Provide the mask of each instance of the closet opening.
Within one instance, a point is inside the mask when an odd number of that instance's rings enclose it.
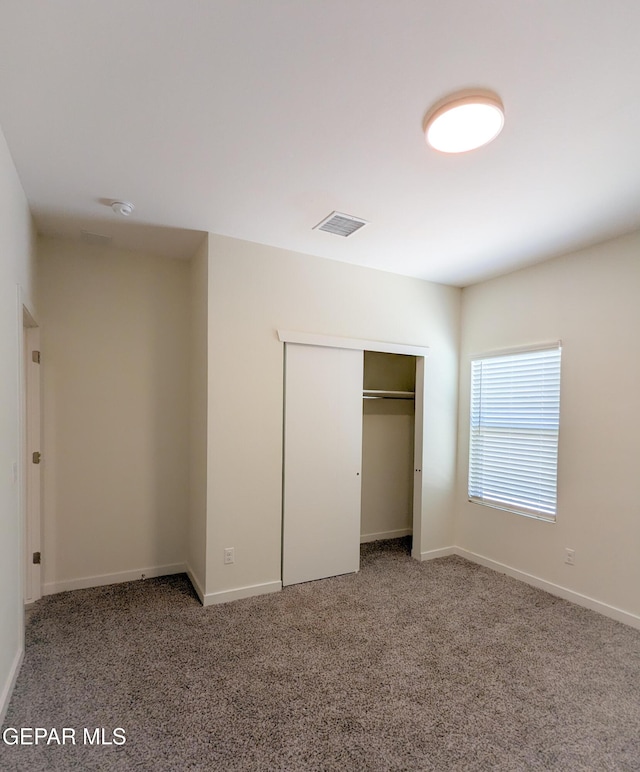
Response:
[[[409,355],[364,350],[363,383],[362,462],[360,544],[405,538],[413,535],[414,487],[416,357]]]

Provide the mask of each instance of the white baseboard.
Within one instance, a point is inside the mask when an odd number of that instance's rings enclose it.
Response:
[[[412,553],[412,557],[419,559],[421,562],[457,554],[456,547],[451,546],[451,547],[436,549],[416,554]]]
[[[143,578],[152,578],[186,572],[186,567],[184,563],[177,563],[161,566],[142,568],[108,574],[85,577],[57,582],[47,583],[43,585],[43,595],[49,595],[72,590],[83,589],[138,580]]]
[[[640,616],[636,615],[556,584],[498,562],[483,556],[455,546],[453,553],[472,562],[482,565],[498,572],[503,573],[556,596],[592,610],[637,629],[640,629]]]
[[[277,592],[282,590],[282,581],[274,581],[265,583],[211,593],[204,595],[203,605],[207,606],[220,604],[249,597]]]
[[[0,696],[0,726],[4,724],[5,717],[20,670],[24,656],[24,648],[21,647],[16,654]]]
[[[191,583],[193,588],[202,604],[205,605],[205,594],[201,584],[197,578],[191,566],[187,563],[185,567],[186,572],[189,579]]]
[[[43,594],[48,595],[68,591],[138,580],[144,576],[150,578],[186,572],[203,606],[215,605],[253,596],[278,592],[282,589],[282,581],[275,581],[206,594],[190,567],[182,563],[152,567],[44,584]],[[412,553],[413,557],[423,561],[454,555],[507,575],[581,606],[597,612],[640,630],[640,616],[634,614],[486,557],[456,546],[451,546],[420,553]],[[8,679],[0,696],[0,711],[6,710],[22,661],[23,649],[16,656]],[[361,542],[401,537],[411,533],[405,529],[361,536]]]
[[[412,534],[412,529],[398,529],[389,531],[367,534],[362,534],[360,537],[360,544],[376,541],[400,538]]]

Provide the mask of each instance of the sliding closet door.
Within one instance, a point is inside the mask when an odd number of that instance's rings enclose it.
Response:
[[[283,542],[283,584],[288,585],[357,571],[359,567],[359,548],[361,481],[363,351],[288,343],[285,347],[285,396]]]

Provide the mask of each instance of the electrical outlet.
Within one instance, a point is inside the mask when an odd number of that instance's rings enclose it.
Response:
[[[569,565],[574,565],[575,563],[575,551],[574,549],[566,548],[565,553],[565,563]]]
[[[233,547],[229,547],[224,549],[224,564],[233,564],[235,561],[235,552]]]

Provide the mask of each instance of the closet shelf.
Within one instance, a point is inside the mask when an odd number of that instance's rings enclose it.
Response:
[[[363,399],[400,399],[413,400],[415,396],[415,392],[411,391],[376,390],[363,390]]]

